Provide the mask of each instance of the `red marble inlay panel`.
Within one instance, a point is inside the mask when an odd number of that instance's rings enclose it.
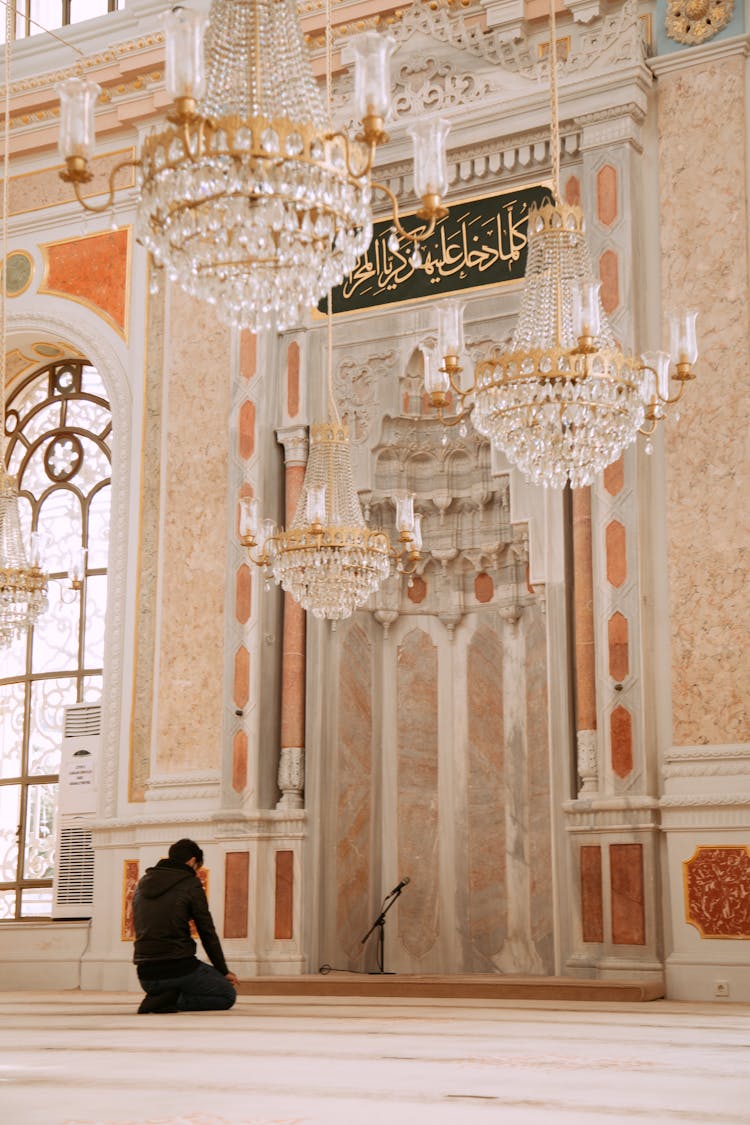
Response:
[[[621,587],[625,582],[627,575],[626,530],[623,524],[616,520],[612,520],[607,526],[605,533],[606,562],[607,578],[610,584],[617,588]]]
[[[702,938],[750,939],[750,847],[741,845],[698,846],[692,857],[683,863],[685,891],[686,921],[697,928]]]
[[[255,439],[255,404],[248,399],[242,405],[239,412],[238,437],[239,455],[241,459],[246,460],[250,459],[254,453]]]
[[[619,265],[617,253],[611,249],[605,251],[599,258],[599,273],[601,281],[601,299],[603,308],[607,314],[613,313],[620,303],[619,290]]]
[[[235,607],[237,621],[241,624],[246,624],[250,617],[251,613],[252,581],[252,576],[249,566],[244,563],[237,569]]]
[[[243,329],[240,334],[240,374],[242,378],[249,379],[255,375],[257,368],[257,339],[255,334],[248,329]]]
[[[425,598],[427,594],[427,583],[421,576],[417,575],[412,578],[411,583],[407,589],[407,595],[410,601],[415,604],[420,604]]]
[[[475,597],[477,601],[484,604],[490,602],[494,595],[494,583],[492,577],[485,572],[481,572],[475,577],[474,587]]]
[[[630,713],[623,705],[619,705],[613,709],[610,718],[610,733],[611,763],[613,771],[619,778],[623,779],[629,775],[633,768],[633,755],[632,722]]]
[[[236,792],[241,793],[247,788],[248,751],[248,737],[245,731],[241,730],[235,733],[233,741],[232,766],[232,787]]]
[[[275,860],[275,908],[274,939],[279,940],[291,940],[293,936],[293,890],[294,868],[294,853],[290,850],[276,851]]]
[[[629,643],[628,622],[624,615],[618,611],[611,616],[608,623],[609,672],[615,681],[622,682],[629,673]]]
[[[287,356],[287,410],[290,418],[295,418],[299,412],[300,404],[300,351],[299,344],[293,340],[288,347]]]
[[[621,491],[624,486],[624,457],[621,455],[618,459],[606,467],[603,472],[603,481],[605,489],[610,495],[615,496]]]
[[[597,200],[597,211],[599,220],[606,226],[611,226],[617,217],[618,211],[617,188],[617,173],[615,168],[606,164],[598,173],[596,178]]]
[[[611,844],[609,848],[610,862],[610,879],[612,922],[612,940],[614,944],[637,945],[645,945],[645,912],[643,854],[643,845],[636,843]]]
[[[584,845],[580,847],[579,859],[580,865],[582,933],[583,942],[599,943],[604,941],[602,870],[602,854],[600,846]]]
[[[58,242],[41,244],[45,260],[45,273],[38,292],[52,294],[77,301],[93,309],[114,325],[121,335],[125,337],[128,303],[130,245],[130,227]]]
[[[566,182],[564,192],[565,198],[565,202],[569,205],[579,206],[581,201],[580,181],[576,176],[571,175]]]
[[[249,699],[249,673],[250,659],[248,650],[244,646],[240,646],[235,655],[234,666],[233,693],[233,700],[237,708],[244,708]]]
[[[225,858],[225,896],[223,937],[228,938],[246,938],[248,934],[249,882],[249,852],[229,852]]]
[[[139,878],[139,860],[124,860],[123,865],[123,881],[121,927],[121,941],[134,941],[135,935],[133,912],[133,899]]]
[[[501,640],[488,626],[480,626],[472,639],[467,656],[468,765],[468,805],[469,917],[472,944],[484,958],[490,958],[501,950],[506,936],[506,811],[505,743],[503,716],[503,657]]]
[[[439,829],[438,806],[438,740],[437,717],[438,690],[437,679],[438,668],[437,649],[427,633],[415,627],[406,635],[398,648],[397,665],[397,726],[398,780],[397,809],[398,840],[397,847],[398,871],[412,878],[409,893],[400,900],[398,915],[398,935],[405,949],[415,958],[425,957],[438,938],[438,847]]]

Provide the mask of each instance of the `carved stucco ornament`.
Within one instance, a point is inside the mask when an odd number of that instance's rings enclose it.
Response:
[[[688,45],[696,45],[701,44],[712,38],[729,24],[734,12],[734,0],[668,0],[665,25],[667,36],[675,41]]]

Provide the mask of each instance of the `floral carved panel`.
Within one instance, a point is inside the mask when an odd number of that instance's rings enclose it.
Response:
[[[710,847],[697,847],[692,857],[683,863],[686,916],[686,920],[698,930],[702,938],[726,938],[735,939],[750,938],[750,846],[721,845]]]

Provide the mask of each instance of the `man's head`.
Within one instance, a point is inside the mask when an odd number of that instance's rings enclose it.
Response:
[[[191,866],[197,871],[203,864],[203,852],[199,845],[191,839],[183,838],[171,845],[168,852],[169,860]],[[194,859],[195,863],[191,863]]]

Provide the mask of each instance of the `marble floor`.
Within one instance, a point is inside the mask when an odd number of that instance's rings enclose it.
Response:
[[[138,1016],[133,993],[0,992],[0,1121],[5,1125],[379,1125],[495,1125],[616,1125],[621,1122],[744,1125],[750,1123],[750,1005],[658,1002],[629,1004],[423,1000],[281,999],[242,997],[229,1013]]]

